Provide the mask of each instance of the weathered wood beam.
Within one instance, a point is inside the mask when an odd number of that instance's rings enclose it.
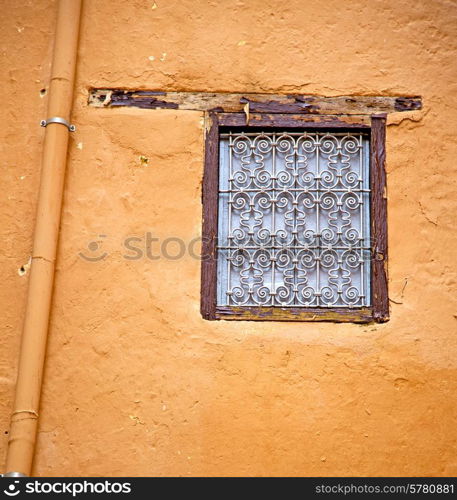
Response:
[[[314,321],[319,322],[324,321],[339,322],[368,323],[373,321],[373,317],[372,308],[366,307],[352,309],[348,308],[326,308],[320,307],[309,308],[297,307],[285,308],[281,307],[243,306],[217,306],[215,312],[214,318],[209,319],[238,320],[261,321],[271,320],[276,321]]]
[[[393,112],[418,110],[422,108],[422,101],[420,96],[349,96],[325,97],[295,94],[283,95],[252,93],[220,93],[198,92],[166,92],[142,90],[102,89],[91,89],[89,96],[89,105],[96,107],[137,107],[147,109],[173,109],[233,113],[247,112],[252,113],[286,114],[337,115],[368,115]]]

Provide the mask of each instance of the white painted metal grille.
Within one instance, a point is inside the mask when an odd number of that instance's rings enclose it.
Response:
[[[273,133],[229,133],[220,135],[219,204],[218,227],[218,283],[217,304],[227,306],[332,307],[360,307],[370,305],[369,137],[360,133],[277,132]]]

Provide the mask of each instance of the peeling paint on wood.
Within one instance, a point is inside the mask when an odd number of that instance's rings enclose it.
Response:
[[[409,111],[418,110],[422,108],[422,102],[420,97],[414,97],[410,98],[398,97],[395,101],[395,111]]]
[[[219,179],[218,175],[219,153],[219,128],[216,115],[215,113],[209,113],[205,118],[205,163],[203,183],[202,187],[203,223],[201,274],[201,314],[206,319],[215,319],[216,295],[216,283],[217,265],[216,244],[218,209],[218,185]]]
[[[372,292],[373,315],[375,320],[379,322],[386,322],[389,318],[389,309],[387,275],[387,204],[385,158],[386,158],[385,144],[386,136],[386,120],[385,116],[372,116],[371,141],[370,179],[371,189],[371,221],[374,258],[372,260],[372,284],[371,288]]]
[[[148,109],[176,109],[202,111],[213,111],[229,113],[238,113],[243,112],[247,103],[251,114],[258,113],[282,114],[286,113],[324,115],[369,115],[377,113],[389,113],[393,112],[417,110],[422,108],[422,101],[420,96],[341,96],[333,97],[311,96],[296,94],[283,95],[279,94],[243,93],[176,92],[141,90],[104,89],[91,89],[89,95],[89,105],[96,107],[111,107],[130,106]]]
[[[372,308],[368,307],[355,309],[339,308],[297,308],[265,307],[239,307],[217,306],[215,313],[215,319],[238,320],[261,321],[271,320],[274,321],[322,321],[341,322],[368,323],[373,321],[373,317]]]

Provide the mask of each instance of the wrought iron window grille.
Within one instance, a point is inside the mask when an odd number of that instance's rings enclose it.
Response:
[[[363,133],[297,132],[231,132],[220,135],[219,204],[218,217],[217,274],[218,288],[217,305],[226,306],[333,307],[361,307],[370,305],[370,293],[369,156],[369,136]]]

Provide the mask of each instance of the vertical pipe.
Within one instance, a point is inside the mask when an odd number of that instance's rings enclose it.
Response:
[[[63,124],[53,123],[46,126],[42,160],[41,178],[38,201],[30,277],[19,361],[14,409],[12,414],[7,459],[7,474],[17,474],[30,475],[36,439],[39,406],[54,278],[55,263],[59,231],[66,162],[69,130]],[[47,118],[60,117],[70,122],[77,52],[80,15],[82,0],[59,0],[49,95]]]

